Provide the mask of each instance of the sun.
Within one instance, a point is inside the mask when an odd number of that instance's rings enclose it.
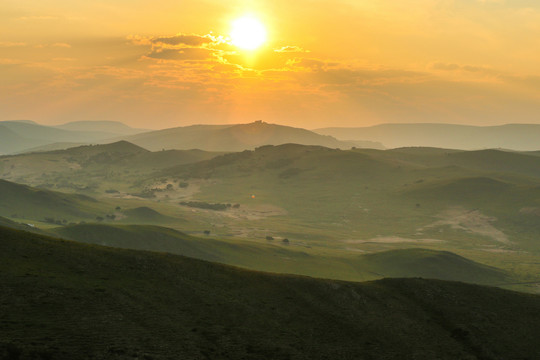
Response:
[[[257,18],[250,16],[246,16],[235,20],[232,24],[232,29],[230,35],[232,42],[232,44],[240,48],[248,50],[254,50],[261,46],[266,41],[267,33],[264,26]]]

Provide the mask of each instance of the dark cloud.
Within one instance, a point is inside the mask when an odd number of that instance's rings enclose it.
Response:
[[[197,35],[189,35],[179,34],[174,36],[168,37],[160,37],[152,39],[151,42],[155,44],[160,44],[158,43],[169,45],[184,45],[198,47],[196,46],[201,46],[204,44],[212,43],[213,41],[211,38],[203,36]]]
[[[438,62],[431,65],[432,69],[436,70],[451,71],[463,71],[476,73],[488,75],[500,75],[500,72],[490,68],[486,67],[477,66],[471,65],[463,65],[452,63],[442,63]]]
[[[461,67],[459,65],[455,64],[442,63],[438,62],[439,63],[433,63],[431,67],[436,70],[441,70],[450,71],[459,70]]]
[[[202,48],[184,48],[180,49],[161,49],[152,51],[150,54],[146,55],[147,57],[155,59],[170,60],[205,60],[209,59],[213,57],[213,53],[211,50]]]

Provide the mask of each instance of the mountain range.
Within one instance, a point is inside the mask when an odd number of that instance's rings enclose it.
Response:
[[[532,151],[540,149],[540,124],[511,124],[496,126],[478,126],[447,124],[423,123],[411,124],[384,124],[367,127],[334,127],[322,128],[313,130],[320,134],[333,136],[338,139],[346,141],[358,139],[383,143],[388,148],[393,148],[417,146],[469,150],[492,148],[498,148],[522,151]]]
[[[340,141],[331,136],[317,134],[305,129],[266,123],[261,120],[246,124],[226,125],[197,125],[167,129],[144,133],[122,138],[123,139],[153,151],[165,149],[200,149],[208,151],[236,151],[251,150],[262,145],[277,145],[291,143],[310,145],[318,145],[333,148],[369,147],[382,148],[380,144],[373,142],[349,141]]]
[[[497,126],[476,126],[445,124],[383,124],[369,127],[333,128],[325,128],[310,130],[257,121],[245,124],[195,125],[157,130],[134,129],[120,122],[106,121],[85,121],[73,122],[55,126],[44,126],[31,121],[0,121],[0,154],[49,151],[87,144],[107,143],[125,140],[151,151],[177,149],[181,150],[196,149],[211,151],[226,151],[231,152],[249,150],[266,145],[278,145],[290,143],[345,149],[353,147],[378,149],[406,147],[431,147],[467,150],[498,148],[520,151],[539,151],[540,125],[528,124],[513,124]]]
[[[0,121],[0,154],[15,153],[29,151],[37,151],[61,149],[83,144],[104,142],[107,139],[115,137],[129,135],[140,132],[145,130],[135,129],[130,127],[119,122],[107,121],[84,121],[67,123],[63,125],[55,126],[49,126],[41,125],[29,120],[21,120],[17,121]]]

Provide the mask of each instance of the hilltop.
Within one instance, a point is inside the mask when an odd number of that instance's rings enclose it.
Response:
[[[144,129],[139,129],[133,128],[121,122],[117,121],[75,121],[55,126],[56,128],[68,130],[81,131],[98,131],[109,134],[110,137],[124,135],[130,135],[147,131],[149,130]]]
[[[368,283],[353,283],[252,272],[178,256],[104,248],[73,243],[0,227],[0,281],[3,290],[0,294],[1,343],[0,354],[5,358],[23,357],[64,359],[111,358],[197,358],[318,359],[338,357],[342,359],[378,358],[391,359],[475,359],[537,358],[540,350],[535,337],[540,330],[540,297],[460,283],[418,279],[389,279]]]
[[[348,148],[359,145],[353,142],[347,142],[339,141],[332,137],[320,135],[305,129],[266,123],[261,121],[257,121],[252,123],[232,125],[197,125],[167,129],[140,134],[123,138],[126,140],[143,147],[154,151],[164,149],[200,149],[210,151],[241,151],[258,147],[264,145],[276,145],[290,143],[309,145],[318,145],[333,148]]]

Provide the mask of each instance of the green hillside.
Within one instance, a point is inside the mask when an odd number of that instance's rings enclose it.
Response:
[[[498,269],[480,264],[447,251],[438,251],[423,249],[401,249],[362,255],[359,262],[362,266],[385,277],[420,277],[445,280],[459,280],[465,282],[476,283],[501,284],[510,282],[508,274]]]
[[[204,359],[449,359],[534,359],[540,356],[537,334],[540,330],[540,297],[460,283],[418,279],[390,279],[367,283],[353,283],[252,272],[178,256],[105,248],[63,241],[0,227],[0,357],[7,359]]]
[[[433,148],[405,148],[383,151],[371,149],[342,150],[294,144],[260,147],[252,151],[222,154],[194,150],[149,152],[126,141],[102,146],[89,146],[57,152],[4,157],[0,158],[0,173],[4,178],[74,193],[87,194],[101,201],[91,217],[77,220],[101,220],[108,224],[145,224],[164,225],[194,235],[210,230],[211,237],[224,238],[232,242],[250,240],[257,247],[255,253],[266,251],[269,244],[305,252],[318,260],[286,262],[287,254],[266,258],[258,270],[279,271],[280,266],[288,272],[363,281],[365,272],[335,259],[334,252],[347,255],[416,248],[453,252],[474,261],[506,270],[528,281],[537,281],[540,227],[540,180],[536,169],[540,168],[540,156],[496,150],[468,152]],[[244,255],[234,258],[229,253],[227,263],[253,268],[255,261]],[[188,203],[219,204],[221,211],[216,211],[211,207],[188,207]],[[0,213],[20,223],[24,220],[13,216],[16,212]],[[50,216],[43,208],[38,220]],[[72,218],[60,217],[70,223]],[[283,265],[276,261],[284,258]]]
[[[88,196],[75,194],[65,194],[57,192],[35,188],[6,181],[0,179],[0,211],[0,215],[9,217],[38,220],[43,221],[45,217],[54,218],[62,218],[71,221],[75,219],[86,218],[94,218],[94,208],[97,204],[96,200]]]
[[[247,240],[242,241],[195,237],[175,230],[156,226],[85,224],[54,228],[54,233],[63,238],[87,243],[121,248],[165,252],[233,265],[255,270],[313,276],[318,277],[358,281],[377,279],[384,277],[419,277],[459,281],[482,284],[503,284],[513,282],[511,275],[498,269],[480,264],[449,252],[420,249],[405,249],[361,255],[354,255],[343,252],[321,253],[307,249],[302,249],[274,244],[262,244]]]
[[[221,156],[207,161],[175,167],[162,172],[157,176],[173,176],[188,179],[205,179],[205,185],[195,196],[197,200],[222,203],[271,204],[284,209],[288,219],[295,219],[296,226],[302,224],[328,234],[344,233],[346,237],[359,236],[354,231],[360,232],[364,239],[384,235],[416,234],[419,229],[438,220],[449,207],[460,207],[465,211],[478,209],[487,217],[494,217],[517,242],[521,234],[525,234],[526,242],[532,243],[532,238],[540,233],[520,221],[522,208],[537,208],[540,204],[539,183],[540,157],[499,151],[459,152],[441,149],[400,149],[385,151],[360,149],[344,151],[319,147],[289,144],[279,146],[267,146],[248,151]],[[283,228],[284,218],[277,218],[269,227]],[[248,201],[250,194],[256,196]]]
[[[481,151],[458,152],[450,154],[449,159],[456,164],[462,166],[491,172],[516,174],[540,178],[540,169],[538,157],[525,153],[519,153],[496,150],[479,150]]]
[[[220,249],[219,242],[212,240],[208,241],[190,236],[175,230],[156,226],[124,225],[84,224],[57,228],[52,231],[62,238],[85,243],[120,248],[140,250],[147,250],[177,254],[200,259],[225,262],[220,254],[224,251]]]
[[[109,190],[121,191],[125,193],[140,193],[139,189],[136,184],[145,179],[153,172],[170,167],[209,159],[222,154],[196,150],[151,152],[143,148],[126,141],[121,141],[113,143],[100,145],[87,145],[60,150],[0,157],[0,177],[6,180],[63,191],[83,193],[93,195],[101,194]]]
[[[178,224],[183,222],[181,219],[177,218],[170,217],[162,214],[155,210],[149,207],[143,206],[145,207],[141,207],[123,210],[122,214],[126,217],[121,220],[129,223],[149,224],[170,223],[176,223]]]
[[[41,152],[48,152],[61,150],[65,150],[76,147],[88,145],[87,143],[62,142],[57,142],[39,146],[30,148],[26,148],[19,152],[13,154],[23,154]]]

